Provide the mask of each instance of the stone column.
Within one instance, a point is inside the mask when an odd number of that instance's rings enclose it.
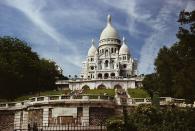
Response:
[[[49,108],[44,108],[43,111],[43,126],[48,126],[49,120]]]
[[[21,122],[21,111],[17,111],[16,113],[15,111],[14,120],[14,129],[20,129],[21,127],[20,128]]]
[[[28,129],[28,111],[23,111],[23,115],[22,118],[23,116],[22,123],[22,129]]]
[[[89,124],[89,107],[83,107],[83,111],[82,124],[84,126],[88,126]]]

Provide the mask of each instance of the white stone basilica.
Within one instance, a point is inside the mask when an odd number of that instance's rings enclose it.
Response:
[[[112,16],[108,15],[107,20],[107,24],[100,35],[99,46],[96,48],[94,40],[92,40],[92,45],[88,51],[88,55],[86,59],[83,63],[80,76],[79,78],[75,79],[68,80],[68,82],[59,81],[55,84],[59,85],[63,85],[68,84],[68,87],[72,90],[79,90],[85,87],[87,87],[91,89],[103,88],[107,88],[111,89],[116,88],[124,88],[122,89],[134,88],[142,86],[142,83],[143,77],[137,75],[137,61],[133,59],[129,51],[125,38],[123,38],[122,42],[117,31],[113,26],[111,22],[111,17]]]
[[[82,69],[80,76],[81,78],[88,79],[86,78],[94,79],[98,79],[119,78],[128,78],[137,75],[137,61],[135,61],[132,57],[130,53],[124,37],[122,41],[121,40],[117,31],[113,26],[111,22],[111,17],[112,16],[108,15],[107,20],[107,24],[105,28],[103,30],[100,36],[98,49],[95,47],[95,43],[93,39],[92,42],[92,46],[90,47],[86,61],[83,62]]]

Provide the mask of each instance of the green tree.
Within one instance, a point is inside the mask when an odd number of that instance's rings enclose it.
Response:
[[[147,91],[151,98],[153,97],[153,93],[157,91],[159,91],[158,80],[157,82],[157,77],[156,73],[154,73],[152,74],[146,75],[142,83],[143,83],[143,88]]]
[[[37,53],[32,51],[30,47],[27,44],[27,43],[16,38],[6,37],[0,37],[0,97],[6,99],[12,99],[20,95],[31,92],[36,92],[40,90],[44,90],[54,88],[54,83],[56,79],[56,77],[60,74],[55,63],[47,60],[41,59],[38,57]]]

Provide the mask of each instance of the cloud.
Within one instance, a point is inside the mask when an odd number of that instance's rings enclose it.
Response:
[[[180,0],[172,0],[170,1],[166,0],[162,2],[158,2],[151,0],[144,3],[144,1],[134,0],[130,0],[132,1],[127,0],[111,2],[105,0],[104,2],[116,8],[118,8],[122,10],[127,14],[128,14],[128,30],[130,35],[144,40],[144,42],[140,51],[140,56],[139,60],[138,69],[140,73],[146,73],[144,74],[150,73],[154,71],[154,61],[157,55],[159,49],[164,45],[168,45],[172,44],[176,41],[175,32],[176,34],[175,29],[173,25],[174,21],[176,25],[175,15],[177,18],[177,16],[182,7],[185,8],[186,4],[187,3]],[[189,1],[187,5],[188,10],[189,9],[193,8],[192,7],[191,1]],[[143,29],[147,28],[151,31],[145,30]],[[145,37],[142,36],[144,35]]]
[[[78,56],[77,51],[76,45],[75,47],[74,44],[71,44],[71,41],[70,41],[64,37],[58,32],[55,29],[55,28],[50,25],[49,24],[49,23],[44,20],[43,15],[41,12],[42,9],[46,6],[46,2],[44,1],[35,2],[34,0],[28,0],[24,1],[18,0],[7,0],[6,3],[8,5],[17,9],[25,14],[29,19],[30,20],[37,26],[46,34],[54,40],[55,40],[58,45],[62,44],[71,50]],[[71,60],[70,62],[72,62]]]
[[[114,0],[111,2],[107,0],[97,1],[88,1],[84,4],[82,0],[80,1],[68,0],[64,1],[58,0],[43,0],[39,1],[35,0],[6,0],[0,2],[7,5],[7,6],[17,10],[15,13],[21,12],[31,23],[26,23],[20,20],[25,26],[23,27],[14,27],[21,32],[26,29],[26,25],[30,25],[27,31],[23,32],[25,40],[30,42],[34,50],[37,51],[40,56],[54,60],[59,65],[63,68],[65,74],[77,74],[80,70],[81,63],[85,58],[87,51],[90,46],[91,37],[98,39],[102,28],[104,27],[107,13],[116,14],[114,17],[114,24],[118,30],[122,30],[123,35],[127,36],[130,35],[131,40],[130,40],[132,51],[139,59],[139,69],[140,73],[150,73],[154,71],[153,67],[154,60],[157,55],[159,49],[164,45],[170,45],[176,40],[175,34],[177,26],[176,25],[176,18],[180,10],[185,8],[192,10],[194,6],[191,1],[184,2],[183,0],[166,0],[162,1],[150,0],[146,1],[136,0]],[[2,26],[0,20],[0,26],[4,28],[5,21]],[[12,25],[10,25],[10,31]],[[21,38],[20,34],[18,37]]]

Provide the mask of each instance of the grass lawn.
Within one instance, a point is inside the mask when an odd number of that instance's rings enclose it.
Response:
[[[20,101],[27,100],[31,97],[43,96],[58,95],[68,94],[68,93],[72,91],[70,90],[60,90],[58,91],[54,90],[51,90],[47,91],[43,91],[39,93],[29,94],[21,96],[15,99],[14,101]],[[92,89],[90,90],[85,90],[83,94],[87,94],[102,95],[105,93],[111,96],[114,96],[115,94],[115,93],[114,89]],[[149,95],[145,90],[137,88],[138,89],[128,89],[128,92],[131,97],[136,98],[144,98],[149,97]],[[8,100],[0,100],[1,102],[6,101]]]
[[[143,98],[150,97],[148,93],[144,90],[139,88],[135,88],[137,89],[128,89],[128,92],[131,97],[136,98]]]
[[[115,94],[115,93],[114,89],[93,89],[89,90],[85,90],[83,94],[102,94],[102,96],[105,92],[106,93],[111,96],[114,96]]]

